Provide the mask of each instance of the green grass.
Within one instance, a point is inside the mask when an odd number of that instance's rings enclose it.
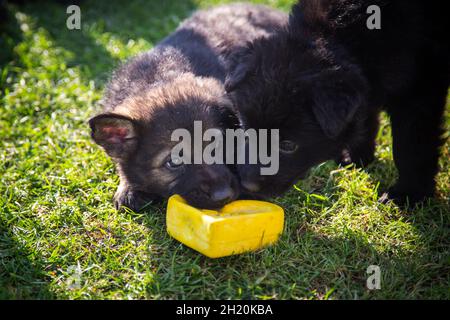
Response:
[[[85,1],[82,6],[82,31],[70,31],[65,28],[65,8],[57,4],[41,2],[22,7],[8,6],[10,18],[0,36],[0,244],[0,298],[141,299],[203,298],[270,299],[313,299],[450,298],[450,214],[449,210],[450,178],[449,168],[450,144],[445,145],[440,163],[437,197],[415,210],[403,211],[392,204],[384,205],[377,202],[378,192],[386,189],[395,179],[395,168],[392,160],[388,119],[384,115],[378,139],[377,161],[366,170],[342,169],[330,162],[315,168],[309,178],[301,182],[284,198],[275,200],[285,208],[287,224],[278,245],[252,253],[215,260],[204,257],[170,238],[165,231],[164,206],[150,208],[144,213],[116,212],[110,202],[118,182],[111,160],[90,140],[87,119],[98,111],[97,103],[109,73],[120,61],[152,46],[169,33],[194,9],[222,1],[110,1]],[[370,291],[365,288],[368,265],[380,265],[382,278],[381,290]],[[288,11],[291,0],[264,1]],[[450,126],[448,111],[445,125]],[[74,274],[81,275],[76,283]]]

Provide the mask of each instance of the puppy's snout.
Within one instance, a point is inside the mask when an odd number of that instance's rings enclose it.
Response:
[[[210,196],[212,201],[217,202],[225,202],[225,203],[233,200],[234,196],[234,192],[232,188],[228,186],[221,188],[212,192]]]
[[[199,186],[201,190],[208,199],[208,203],[214,203],[210,206],[220,207],[225,204],[234,200],[238,195],[237,189],[238,185],[237,181],[232,175],[228,168],[224,166],[208,166],[203,168],[201,182]]]
[[[253,181],[243,180],[245,181],[241,181],[241,184],[244,189],[248,191],[256,193],[256,192],[260,191],[261,188],[259,183]]]
[[[255,193],[259,192],[261,190],[264,177],[259,174],[260,167],[256,165],[243,165],[238,167],[239,174],[240,178],[240,183],[243,189],[248,192]]]

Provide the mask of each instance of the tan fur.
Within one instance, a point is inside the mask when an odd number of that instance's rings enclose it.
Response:
[[[185,73],[176,78],[172,81],[162,86],[159,86],[144,92],[139,95],[130,96],[114,109],[113,113],[129,117],[134,120],[151,120],[153,112],[158,109],[163,108],[169,105],[175,105],[188,99],[197,98],[205,103],[217,101],[218,97],[225,99],[225,94],[222,83],[215,79],[211,78],[197,77],[190,73]]]

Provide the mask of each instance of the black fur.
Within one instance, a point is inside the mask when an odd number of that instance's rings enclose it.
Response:
[[[421,0],[302,0],[293,7],[288,27],[274,36],[254,42],[234,55],[225,87],[236,105],[247,128],[280,128],[281,139],[295,142],[298,147],[294,153],[280,152],[280,172],[274,176],[260,177],[258,166],[239,166],[242,183],[252,195],[266,197],[278,195],[285,191],[312,166],[329,159],[337,159],[345,164],[350,161],[364,165],[373,160],[379,113],[382,107],[389,113],[392,125],[394,158],[399,174],[398,182],[389,190],[389,197],[403,203],[408,197],[410,204],[433,195],[442,132],[442,119],[449,83],[448,18],[444,9],[444,2],[429,2]],[[368,5],[378,5],[381,9],[381,30],[369,30],[366,26]]]
[[[239,123],[224,89],[225,67],[228,57],[235,49],[256,38],[266,36],[287,23],[288,17],[281,12],[262,6],[240,4],[224,6],[198,12],[188,19],[173,33],[151,50],[131,60],[115,72],[105,91],[102,103],[104,112],[90,120],[93,139],[103,147],[116,163],[121,182],[115,196],[116,207],[126,206],[137,210],[148,201],[167,197],[173,194],[180,194],[193,205],[204,208],[216,208],[236,198],[239,193],[238,181],[231,169],[225,165],[187,165],[175,166],[171,164],[170,151],[177,142],[171,142],[171,134],[175,129],[186,128],[192,133],[194,121],[202,121],[203,129],[216,128],[221,130],[237,127]]]

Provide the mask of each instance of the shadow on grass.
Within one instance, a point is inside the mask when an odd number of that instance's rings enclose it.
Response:
[[[183,20],[191,11],[195,9],[195,5],[190,0],[181,2],[176,0],[164,1],[156,1],[136,0],[127,2],[115,0],[102,1],[80,1],[81,19],[81,30],[69,30],[66,26],[66,21],[69,16],[66,12],[67,5],[46,1],[33,2],[19,7],[20,11],[32,17],[36,22],[38,27],[45,29],[50,35],[56,46],[61,47],[71,53],[71,58],[66,62],[69,67],[78,65],[81,69],[83,78],[87,80],[95,79],[104,82],[108,77],[109,73],[128,57],[120,57],[110,52],[116,50],[114,43],[110,44],[111,39],[120,41],[120,45],[127,46],[131,42],[142,40],[148,42],[150,46],[161,40],[175,29],[179,22]]]
[[[37,299],[52,298],[52,295],[48,289],[48,283],[49,279],[44,272],[44,263],[37,258],[32,256],[31,252],[22,246],[13,236],[11,226],[6,223],[6,213],[0,207],[0,299]],[[13,14],[8,8],[4,1],[0,1],[0,97],[3,93],[3,88],[10,63],[15,60],[14,49],[18,43],[22,42],[22,33]]]
[[[49,291],[48,284],[51,279],[45,274],[44,267],[44,262],[38,258],[14,239],[11,229],[1,218],[0,223],[0,299],[49,299],[55,296]]]
[[[21,42],[22,38],[22,33],[18,24],[12,12],[8,10],[6,3],[4,1],[0,1],[0,68],[0,92],[2,92],[6,79],[7,69],[10,62],[14,60],[14,49],[17,44]]]

